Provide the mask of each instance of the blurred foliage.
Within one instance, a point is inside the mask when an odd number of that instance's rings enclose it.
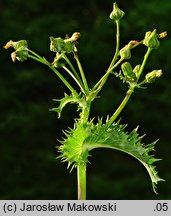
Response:
[[[57,119],[54,113],[47,112],[53,105],[52,98],[60,98],[66,90],[59,80],[44,67],[29,60],[23,63],[12,63],[10,59],[10,52],[3,50],[3,46],[7,41],[25,39],[29,42],[29,46],[43,55],[50,59],[52,55],[49,50],[49,36],[60,37],[80,31],[82,36],[79,42],[79,50],[80,56],[91,85],[103,74],[107,67],[114,51],[112,47],[115,45],[113,38],[114,34],[112,21],[107,18],[112,9],[113,1],[92,0],[82,1],[75,0],[71,1],[65,0],[58,2],[54,0],[47,1],[43,0],[32,0],[28,1],[18,0],[1,0],[0,5],[1,22],[0,59],[1,66],[0,79],[0,161],[1,167],[0,190],[0,199],[76,199],[76,179],[75,172],[68,174],[65,164],[61,164],[56,158],[57,154],[55,146],[59,143],[55,140],[62,135],[62,129],[72,125],[75,111],[74,105],[66,108],[61,119]],[[93,156],[88,171],[87,191],[89,199],[171,199],[171,175],[169,167],[171,161],[169,153],[171,149],[170,141],[171,115],[170,54],[171,45],[169,25],[170,21],[171,1],[147,0],[138,1],[134,0],[129,1],[117,0],[118,5],[127,13],[121,25],[121,36],[122,46],[132,39],[142,39],[146,31],[157,29],[159,33],[163,31],[168,31],[168,38],[161,41],[161,47],[153,52],[146,68],[146,72],[162,68],[164,75],[154,84],[145,91],[139,89],[133,96],[122,116],[122,123],[128,123],[128,128],[131,129],[140,124],[140,134],[147,134],[144,142],[150,142],[160,137],[160,140],[157,145],[157,154],[159,158],[164,158],[162,162],[158,163],[160,176],[167,181],[159,185],[159,196],[153,195],[149,178],[133,159],[117,152],[102,149],[92,152]],[[112,75],[101,94],[101,98],[94,102],[94,107],[91,115],[104,115],[111,114],[121,101],[126,90]],[[136,64],[141,62],[144,50],[139,48],[133,52],[134,57],[132,63]]]

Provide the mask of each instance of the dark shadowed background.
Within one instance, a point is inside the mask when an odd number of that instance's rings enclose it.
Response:
[[[79,55],[86,72],[91,87],[102,74],[103,74],[111,60],[114,50],[114,39],[115,29],[109,17],[113,4],[113,0],[88,0],[84,1],[76,0],[48,0],[31,0],[27,1],[21,0],[0,0],[0,51],[0,147],[0,199],[77,199],[76,182],[76,172],[69,173],[65,164],[55,158],[59,155],[56,151],[57,141],[62,135],[62,130],[73,125],[73,120],[75,116],[75,106],[68,106],[63,112],[61,119],[57,119],[55,113],[49,112],[49,108],[54,107],[53,98],[61,98],[67,90],[55,76],[44,66],[29,60],[22,63],[12,63],[10,56],[11,50],[4,51],[3,47],[10,39],[14,40],[26,39],[30,47],[48,59],[54,58],[49,49],[49,36],[64,37],[67,33],[69,36],[76,31],[82,32],[79,42]],[[123,9],[126,14],[121,24],[121,47],[133,39],[142,39],[146,31],[157,29],[158,33],[168,31],[168,38],[161,40],[161,48],[152,52],[145,71],[148,72],[154,69],[163,69],[163,76],[145,90],[137,90],[122,114],[122,123],[128,123],[128,131],[139,125],[139,134],[147,134],[143,141],[148,143],[160,138],[156,146],[156,157],[164,159],[158,163],[159,176],[165,179],[165,183],[159,183],[158,188],[159,196],[153,193],[149,177],[142,165],[132,158],[126,155],[113,150],[101,149],[92,152],[91,163],[88,167],[87,186],[87,199],[171,199],[171,174],[170,170],[171,160],[170,154],[171,150],[171,59],[170,55],[171,45],[170,35],[171,31],[170,25],[171,15],[171,0],[151,0],[131,1],[117,0],[119,7]],[[111,76],[100,95],[99,99],[95,101],[92,111],[92,115],[101,116],[113,113],[114,109],[118,106],[125,94],[126,90],[117,78]],[[134,64],[141,63],[145,49],[141,48],[132,52]]]

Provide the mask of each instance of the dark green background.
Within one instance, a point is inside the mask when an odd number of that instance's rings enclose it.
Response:
[[[56,159],[57,154],[56,147],[59,143],[55,140],[61,137],[63,129],[73,125],[73,119],[76,115],[74,106],[70,106],[65,109],[61,119],[57,119],[55,113],[48,112],[53,105],[52,98],[61,98],[67,90],[61,83],[46,67],[29,60],[22,63],[12,63],[10,57],[11,50],[4,50],[3,46],[7,41],[25,39],[29,42],[30,47],[48,59],[52,59],[53,55],[49,50],[49,36],[63,37],[67,34],[71,35],[75,31],[80,31],[82,36],[79,42],[79,55],[91,86],[103,74],[111,60],[114,49],[114,36],[113,25],[108,16],[112,9],[113,0],[88,0],[84,1],[76,0],[31,0],[27,1],[17,0],[0,0],[0,48],[0,132],[0,199],[76,199],[76,172],[69,173],[65,164]],[[97,150],[92,152],[91,163],[88,167],[87,182],[87,199],[171,199],[171,174],[170,169],[171,159],[170,155],[171,149],[170,136],[171,128],[171,61],[170,57],[171,43],[170,37],[171,1],[151,0],[131,1],[119,0],[118,4],[126,13],[121,25],[121,46],[125,45],[132,39],[142,39],[146,31],[152,30],[156,28],[158,32],[167,31],[168,37],[162,40],[160,48],[152,53],[146,68],[146,72],[162,68],[164,75],[146,90],[137,90],[122,114],[122,123],[128,123],[128,131],[139,125],[140,134],[147,133],[144,142],[151,142],[159,138],[155,153],[158,158],[164,158],[158,164],[159,175],[167,181],[159,184],[158,189],[159,195],[155,195],[152,190],[150,180],[142,165],[132,158],[124,154],[111,150]],[[92,115],[105,116],[112,113],[125,95],[126,89],[117,78],[111,76],[101,93],[101,97],[93,104]],[[134,64],[141,63],[145,49],[141,47],[132,52]]]

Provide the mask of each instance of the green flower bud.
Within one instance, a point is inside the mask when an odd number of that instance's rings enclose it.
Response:
[[[118,21],[126,14],[120,9],[119,9],[116,3],[116,1],[113,5],[113,10],[110,15],[110,17],[109,15],[110,19],[115,20],[113,21]]]
[[[11,39],[4,47],[6,49],[11,48],[9,47],[13,47],[15,50],[16,51],[12,53],[11,56],[13,62],[17,61],[15,60],[22,61],[23,61],[27,59],[28,57],[28,45],[26,40],[22,40],[15,42],[14,43]]]
[[[28,56],[28,49],[24,47],[22,47],[18,48],[15,52],[16,54],[16,58],[17,60],[23,62],[21,61],[27,60]]]
[[[130,43],[128,44],[122,48],[119,52],[120,55],[122,59],[130,59],[131,57],[131,52],[132,42],[128,42]]]
[[[24,48],[22,47],[27,48],[28,46],[27,41],[26,40],[22,40],[15,42],[11,40],[9,42],[8,41],[4,47],[6,49],[10,48],[11,47],[12,47],[16,50],[20,48]]]
[[[23,49],[28,47],[27,41],[25,40],[19,40],[21,41],[13,42],[13,48],[16,50],[21,49],[19,48]]]
[[[154,29],[152,33],[151,31],[146,32],[144,40],[143,39],[143,44],[152,49],[157,49],[159,47],[160,43],[158,39],[158,36],[156,32],[156,28],[155,31]]]
[[[139,74],[139,71],[141,67],[141,65],[136,65],[133,70],[133,71],[137,78],[138,78]]]
[[[50,44],[50,51],[56,52],[60,52],[64,50],[65,46],[65,43],[63,39],[59,37],[57,38],[55,38],[51,36],[50,39],[51,43]]]
[[[162,72],[161,68],[160,70],[153,70],[153,71],[148,73],[147,75],[146,73],[145,79],[146,84],[147,83],[151,83],[155,81],[155,79],[161,77],[162,73]]]
[[[136,76],[134,72],[133,71],[131,64],[128,62],[124,62],[123,64],[122,62],[121,68],[125,77],[127,80],[132,82],[136,80]]]
[[[64,52],[68,53],[73,52],[74,48],[74,42],[76,39],[76,35],[73,34],[73,36],[71,38],[63,39],[59,37],[58,38],[50,37],[50,42],[51,40],[50,46],[50,50],[54,52],[58,52],[59,53]]]

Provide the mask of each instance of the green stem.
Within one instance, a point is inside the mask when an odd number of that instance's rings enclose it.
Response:
[[[116,47],[114,56],[109,66],[107,71],[101,79],[97,82],[93,88],[93,90],[96,90],[98,88],[96,95],[97,95],[100,90],[101,90],[107,79],[109,75],[112,71],[113,69],[119,65],[122,60],[121,58],[115,65],[115,63],[118,57],[120,42],[120,27],[119,23],[120,25],[119,21],[116,21]]]
[[[81,85],[82,86],[83,86],[82,82],[77,72],[71,62],[65,54],[63,54],[63,57],[67,63],[70,67],[73,72],[73,73],[78,81]]]
[[[43,59],[43,61],[39,58],[32,55],[28,55],[28,57],[34,60],[39,62],[48,66],[47,61],[46,63]]]
[[[134,88],[137,86],[135,85],[131,86],[130,86],[129,90],[128,90],[126,95],[122,102],[121,103],[118,108],[111,117],[108,121],[108,126],[110,126],[115,120],[121,112],[129,100],[131,96],[134,91]],[[139,72],[137,79],[137,83],[144,69],[146,63],[151,51],[153,50],[150,48],[149,47],[145,55],[144,56],[143,63],[142,61],[141,67],[139,71]]]
[[[108,69],[109,70],[113,67],[117,59],[119,51],[120,41],[120,28],[119,23],[120,25],[119,20],[117,20],[116,23],[116,47],[114,56]]]
[[[96,84],[93,88],[92,91],[97,91],[97,93],[101,90],[107,79],[110,73],[120,64],[123,60],[121,57],[116,64],[112,65],[114,66],[109,67],[107,71],[103,76]]]
[[[52,66],[50,64],[49,67],[60,79],[67,87],[72,93],[74,96],[78,96],[78,94],[75,90],[63,76]]]
[[[127,103],[133,92],[132,90],[129,94],[128,92],[125,97],[117,109],[111,117],[107,123],[109,127],[111,124],[112,124],[121,112]]]
[[[86,198],[86,162],[85,164],[81,164],[77,166],[77,178],[78,194],[78,200],[85,200]]]
[[[83,93],[85,94],[85,92],[82,86],[75,76],[74,77],[74,73],[73,75],[72,72],[65,66],[63,66],[63,68],[74,80],[78,85]]]
[[[39,62],[48,66],[60,79],[67,87],[72,93],[73,95],[78,96],[78,94],[75,90],[69,83],[56,69],[46,60],[33,51],[31,50],[28,51],[33,54],[28,56],[30,57],[28,58],[31,58]]]
[[[79,59],[78,56],[77,52],[75,52],[74,55],[75,58],[79,69],[80,73],[84,86],[86,94],[87,96],[89,92],[89,89],[85,75],[81,64]]]
[[[137,83],[143,71],[148,58],[152,50],[152,49],[148,47],[148,49],[145,55],[144,56],[143,62],[142,63],[138,74],[137,81]]]

